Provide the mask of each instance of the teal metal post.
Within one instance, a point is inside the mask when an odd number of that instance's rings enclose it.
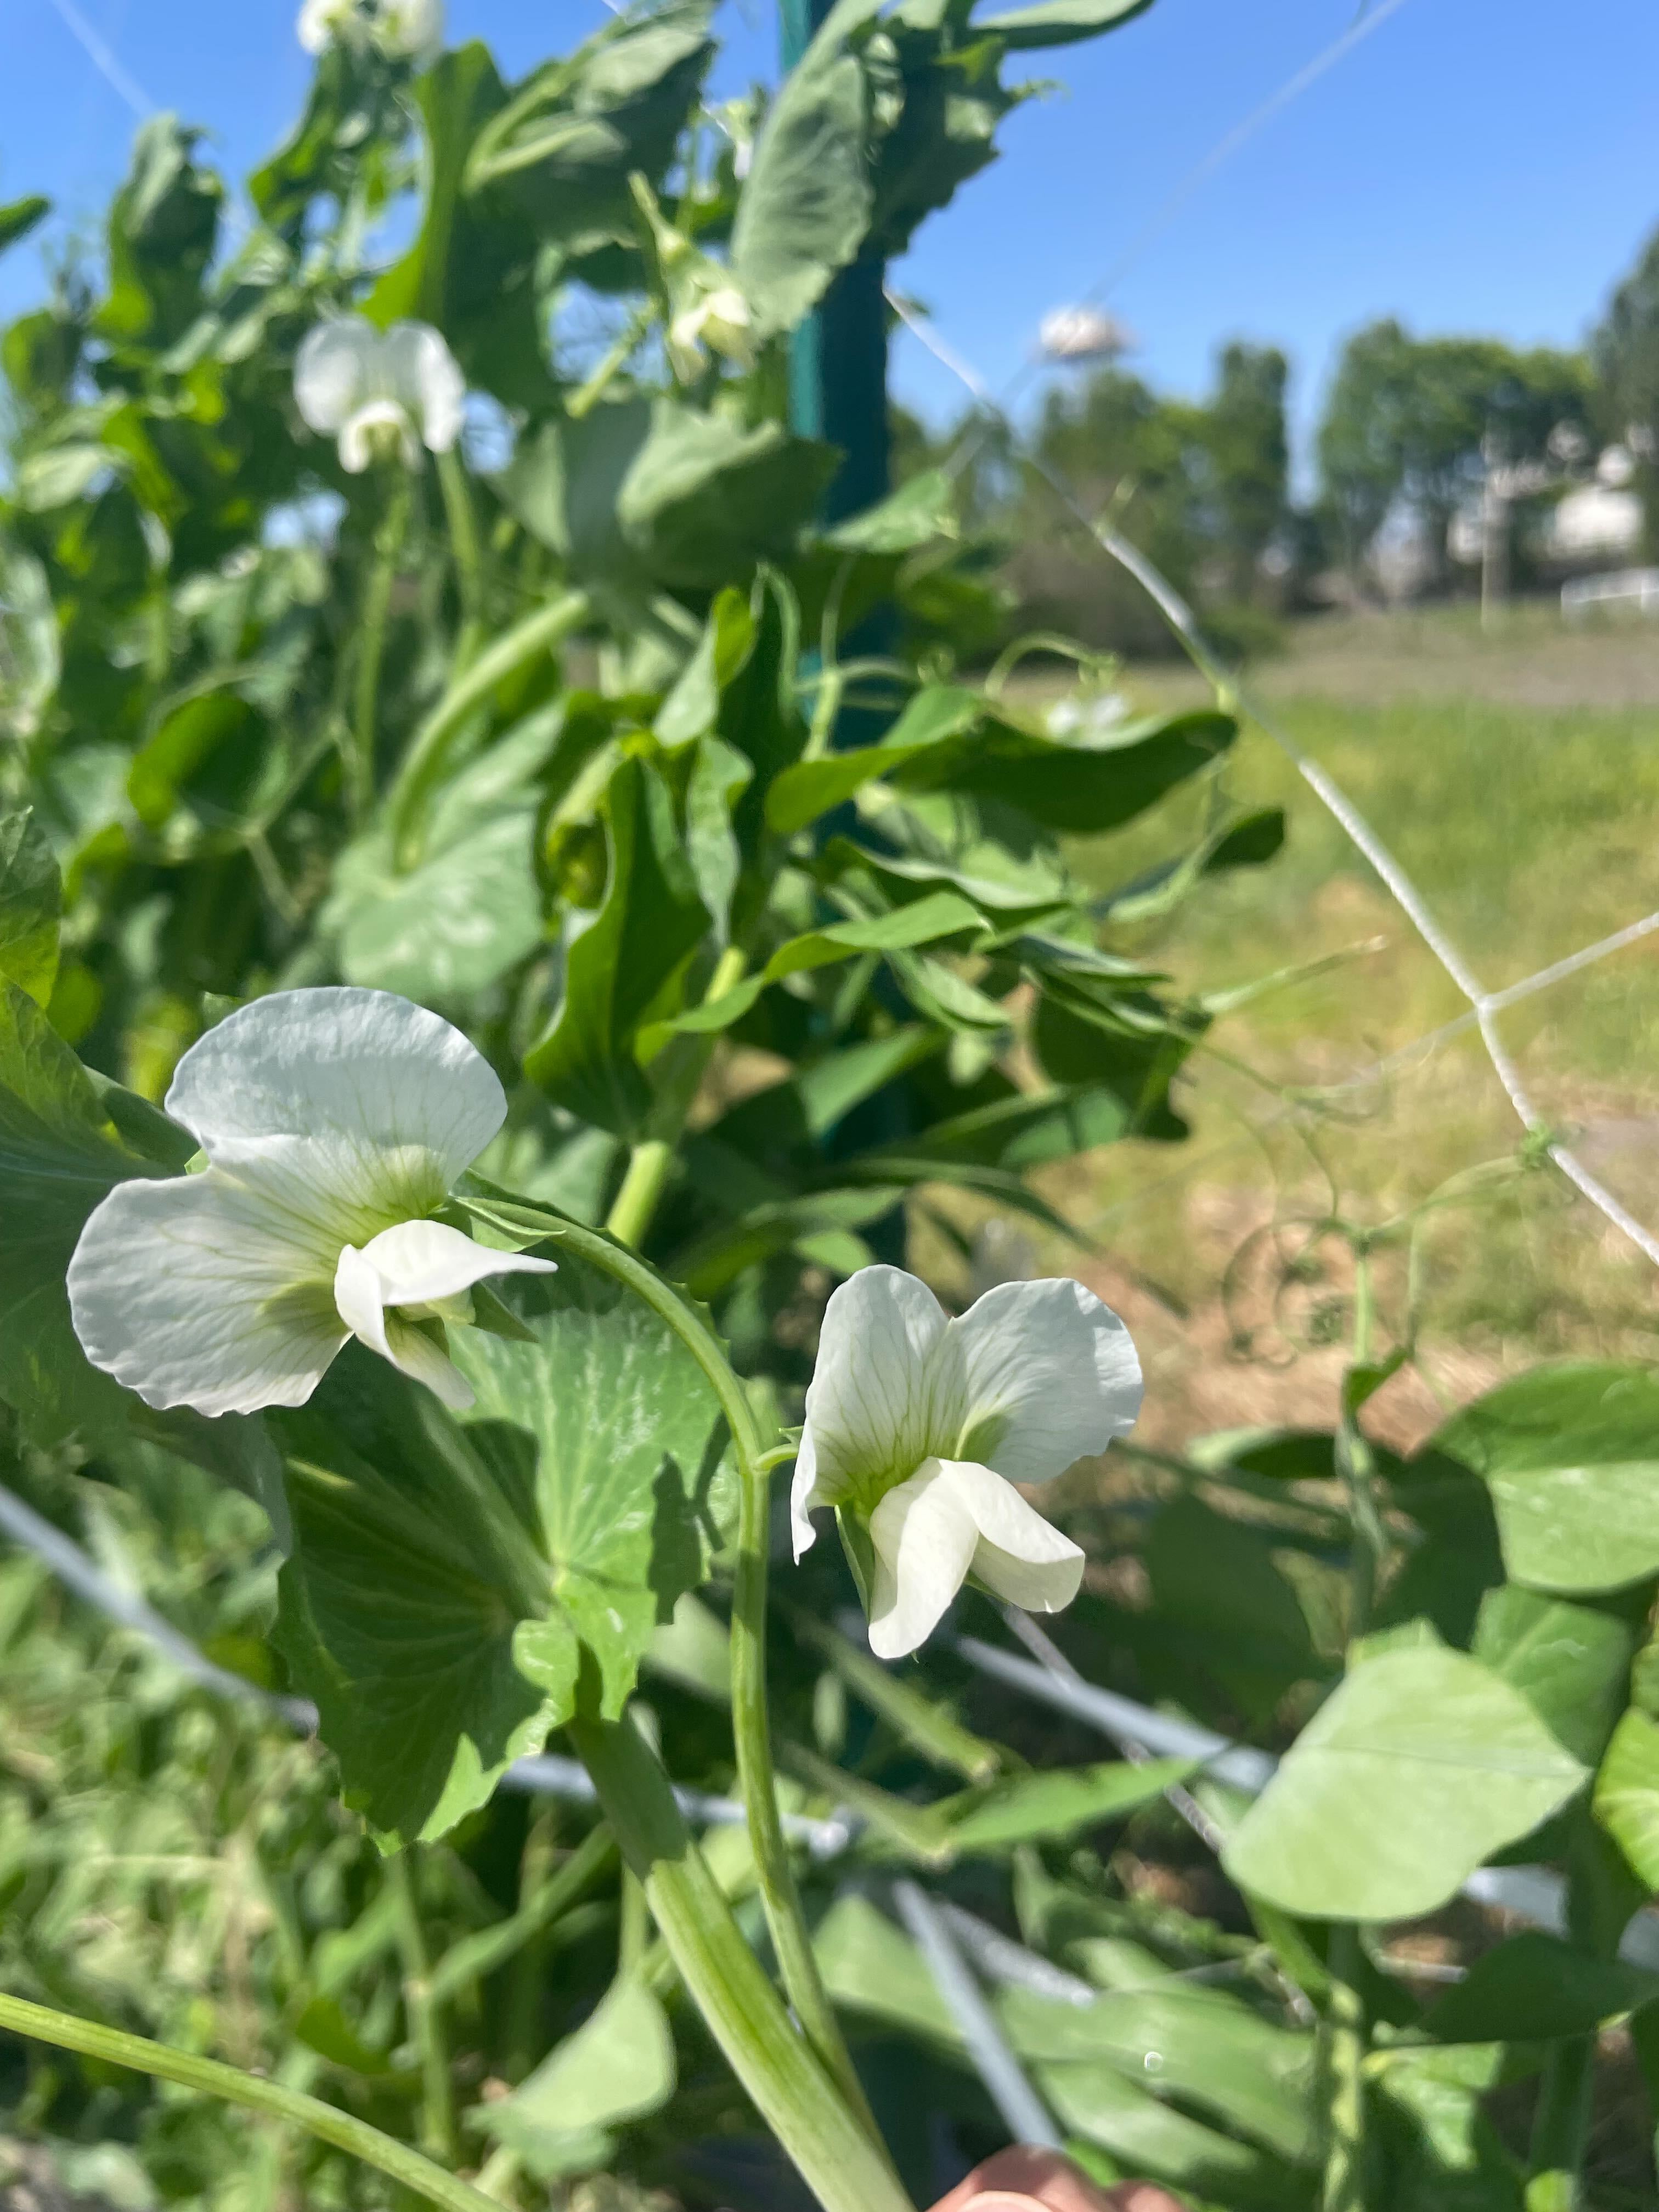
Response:
[[[790,367],[790,419],[798,434],[821,439],[840,448],[845,459],[825,498],[824,520],[833,523],[880,500],[889,492],[890,457],[887,398],[888,349],[884,263],[877,252],[866,252],[834,279],[821,305],[793,335]],[[783,68],[793,70],[830,11],[833,0],[781,0]]]
[[[884,260],[872,250],[836,276],[818,308],[794,332],[790,347],[789,423],[796,434],[823,440],[842,451],[842,463],[824,498],[823,520],[832,524],[884,498],[891,488],[888,394],[888,342]],[[909,1132],[913,1120],[905,1083],[890,1083],[846,1116],[825,1138],[830,1157],[848,1157],[878,1143],[896,1141]],[[783,69],[793,70],[833,6],[833,0],[780,0]],[[885,604],[871,611],[841,642],[846,658],[892,654],[898,641],[896,610]],[[879,709],[851,705],[840,711],[832,740],[837,750],[852,750],[878,741],[890,718]],[[907,1243],[903,1210],[897,1207],[864,1231],[876,1259],[902,1266]],[[889,978],[882,975],[874,988],[895,1000],[894,1012],[906,1012]],[[824,823],[826,831],[838,826],[833,815]]]

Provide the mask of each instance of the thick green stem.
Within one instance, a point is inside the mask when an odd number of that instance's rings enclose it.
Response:
[[[1595,2038],[1587,2035],[1564,2039],[1551,2045],[1544,2067],[1533,2128],[1525,2199],[1527,2212],[1577,2212],[1582,2202],[1581,2173],[1590,2123],[1594,2083]]]
[[[437,472],[448,525],[463,619],[454,659],[453,673],[462,674],[476,656],[486,629],[485,569],[471,492],[458,448],[451,447],[436,456]]]
[[[404,2003],[410,2034],[419,2056],[422,2081],[422,2124],[426,2148],[434,2157],[453,2165],[459,2154],[450,2057],[441,2008],[434,1994],[430,1961],[411,1875],[410,1850],[404,1849],[387,1861],[387,1877],[397,1899],[398,1945],[403,1972]]]
[[[632,1290],[680,1336],[709,1381],[730,1426],[741,1484],[738,1549],[731,1627],[733,1729],[740,1786],[757,1865],[757,1884],[786,1991],[805,2038],[876,2140],[879,2136],[817,1966],[780,1817],[768,1717],[765,1629],[769,1498],[765,1444],[746,1393],[718,1340],[688,1302],[650,1267],[605,1235],[559,1219],[551,1231],[571,1249]]]
[[[1365,2212],[1365,2127],[1364,2068],[1366,2049],[1366,2027],[1364,2002],[1355,1984],[1360,1960],[1359,1933],[1352,1924],[1340,1924],[1332,1930],[1328,1962],[1331,1978],[1325,2023],[1326,2120],[1328,2132],[1321,2212]]]
[[[498,685],[569,635],[587,620],[592,608],[586,592],[573,590],[533,612],[495,641],[453,684],[418,730],[398,770],[390,799],[390,821],[398,866],[407,870],[418,857],[420,815],[423,802],[442,771],[451,745],[474,712],[483,705]]]
[[[642,1243],[663,1196],[677,1154],[670,1134],[659,1133],[634,1146],[626,1174],[605,1224],[609,1234],[635,1249]],[[669,1088],[672,1094],[666,1103],[672,1138],[677,1138],[712,1054],[715,1037],[680,1039],[688,1049],[684,1064],[676,1070]],[[708,1006],[725,995],[742,980],[747,963],[742,950],[730,945],[720,954],[702,1002]]]
[[[675,1157],[675,1147],[665,1139],[647,1139],[633,1146],[625,1175],[605,1224],[608,1233],[633,1248],[642,1243],[663,1194]]]
[[[391,601],[407,532],[410,498],[408,473],[399,465],[374,542],[374,559],[365,598],[356,674],[352,750],[349,764],[350,798],[353,817],[359,824],[366,820],[373,806],[375,784],[379,688]]]
[[[237,2068],[9,1996],[0,1996],[0,2027],[46,2044],[150,2075],[295,2125],[386,2173],[446,2212],[501,2212],[498,2204],[416,2152],[333,2106],[268,2079],[244,2073]]]
[[[1376,1498],[1375,1457],[1358,1419],[1358,1409],[1345,1385],[1336,1443],[1336,1461],[1346,1491],[1351,1521],[1349,1636],[1350,1642],[1368,1633],[1388,1549],[1388,1537]],[[1362,1250],[1356,1254],[1353,1366],[1361,1369],[1370,1361],[1374,1318],[1369,1254]]]
[[[574,1722],[570,1729],[629,1863],[637,1875],[676,1967],[718,2044],[761,2115],[827,2212],[913,2212],[905,2193],[878,2144],[848,2108],[819,2059],[792,2027],[777,1996],[745,1941],[680,1815],[662,1765],[630,1723]]]

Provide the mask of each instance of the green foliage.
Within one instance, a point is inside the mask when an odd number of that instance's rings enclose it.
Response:
[[[1481,478],[1483,443],[1492,444],[1505,461],[1542,460],[1553,430],[1587,427],[1595,396],[1589,363],[1581,356],[1541,348],[1522,353],[1492,339],[1415,339],[1395,319],[1383,319],[1353,334],[1345,348],[1319,431],[1319,452],[1324,486],[1343,556],[1356,571],[1395,500],[1409,500],[1423,518],[1432,562],[1443,564],[1450,515]]]
[[[1469,1656],[1431,1644],[1384,1652],[1356,1666],[1293,1746],[1273,1780],[1231,1837],[1224,1863],[1241,1887],[1290,1911],[1322,1917],[1375,1921],[1407,1917],[1443,1905],[1481,1861],[1535,1827],[1583,1785],[1585,1771],[1549,1734],[1522,1693]]]
[[[14,430],[0,520],[0,1440],[9,1479],[251,1682],[315,1701],[320,1747],[204,1699],[0,1560],[7,1985],[259,2066],[409,2137],[489,2162],[509,2203],[606,2165],[695,2201],[747,2201],[720,2156],[753,2124],[587,1813],[535,1814],[500,1785],[514,1759],[650,1705],[673,1779],[704,1794],[733,1787],[732,1694],[757,1658],[733,1568],[732,1429],[794,1421],[823,1294],[951,1193],[1060,1223],[1030,1174],[1131,1135],[1181,1140],[1180,1072],[1250,987],[1182,953],[1170,921],[1280,850],[1279,806],[1235,811],[1219,780],[1238,732],[1225,704],[1129,720],[1039,720],[978,657],[996,620],[995,453],[963,488],[933,469],[830,529],[819,518],[840,456],[789,427],[787,362],[801,318],[852,262],[891,256],[993,156],[1007,57],[1110,28],[1133,4],[844,0],[769,112],[705,108],[713,9],[674,0],[629,13],[512,85],[480,45],[419,64],[349,40],[324,54],[294,134],[250,181],[252,228],[234,244],[201,134],[167,118],[144,125],[96,268],[75,268],[0,340]],[[1133,1504],[1078,1482],[1055,1510],[1125,1565],[1056,1628],[1083,1672],[1283,1758],[1254,1808],[1185,1759],[1134,1763],[975,1690],[947,1648],[890,1674],[831,1627],[851,1589],[826,1543],[799,1569],[766,1650],[788,1810],[860,1816],[839,1863],[794,1854],[821,1956],[918,2197],[936,2185],[918,2114],[945,2114],[967,2151],[994,2146],[963,2038],[881,1896],[898,1863],[1091,1986],[998,1987],[1001,2025],[1061,2124],[1091,2154],[1228,2208],[1312,2205],[1322,2158],[1324,2024],[1342,1944],[1316,1923],[1429,1912],[1485,1863],[1525,1854],[1570,1869],[1568,1937],[1511,1940],[1435,2006],[1370,1966],[1361,1975],[1379,2205],[1512,2205],[1514,2166],[1483,2103],[1508,2067],[1650,2002],[1650,1978],[1612,1958],[1634,1883],[1659,1880],[1652,1667],[1632,1660],[1659,1574],[1650,1378],[1601,1364],[1517,1376],[1457,1416],[1412,1461],[1363,1452],[1357,1387],[1343,1430],[1134,1463]],[[158,1107],[179,1054],[234,1005],[297,983],[391,988],[442,1009],[490,1059],[510,1097],[507,1127],[450,1218],[560,1260],[448,1328],[475,1404],[460,1416],[354,1345],[307,1405],[216,1421],[144,1407],[81,1356],[64,1277],[88,1212],[118,1180],[185,1172],[196,1143]],[[1218,560],[1248,617],[1285,524],[1283,357],[1233,346],[1206,407],[1172,407],[1117,370],[1048,409],[1042,454],[1187,585]],[[132,2203],[375,2204],[356,2170],[311,2147],[243,2141],[212,2107],[68,2063],[32,2075],[21,2128],[137,2147]],[[295,357],[319,321],[347,312],[434,325],[477,398],[458,452],[352,474],[297,413]],[[1479,349],[1432,357],[1433,406],[1360,437],[1345,499],[1449,498],[1498,362]],[[725,354],[664,347],[685,267],[708,264],[749,314]],[[1539,356],[1497,401],[1521,451],[1584,396],[1576,365]],[[752,1907],[761,1875],[746,1832],[711,1833],[701,1905]],[[869,655],[848,636],[884,601],[930,650]],[[1077,834],[1112,839],[1107,891],[1078,880]],[[1176,1814],[1231,1834],[1220,1879]],[[28,200],[0,211],[0,246],[45,214]],[[380,269],[365,242],[386,221],[407,250]],[[1185,789],[1190,833],[1147,849]],[[416,1852],[389,1877],[372,1840]]]

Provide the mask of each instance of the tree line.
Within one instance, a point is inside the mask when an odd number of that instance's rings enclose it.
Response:
[[[1293,495],[1286,404],[1291,364],[1279,347],[1234,339],[1218,349],[1211,392],[1196,402],[1160,392],[1115,357],[1049,384],[1030,434],[1030,449],[1091,516],[1108,515],[1202,611],[1219,641],[1245,653],[1268,642],[1279,614],[1323,600],[1378,596],[1380,547],[1405,531],[1418,549],[1414,589],[1434,595],[1461,588],[1453,522],[1478,510],[1488,480],[1507,487],[1505,567],[1518,587],[1552,580],[1536,526],[1556,500],[1594,480],[1598,459],[1612,446],[1629,459],[1620,479],[1644,501],[1646,533],[1629,557],[1659,560],[1659,230],[1655,232],[1583,349],[1518,348],[1492,337],[1415,335],[1395,317],[1377,319],[1347,338],[1329,387],[1316,435],[1316,490],[1308,500]],[[942,450],[969,453],[970,496],[979,517],[1007,547],[1001,580],[1024,624],[1039,621],[1074,630],[1101,646],[1133,652],[1159,649],[1162,627],[1141,592],[1073,533],[1057,528],[1053,490],[1020,461],[1007,434],[983,423],[959,425]],[[917,423],[899,424],[900,466],[915,470],[941,451]]]

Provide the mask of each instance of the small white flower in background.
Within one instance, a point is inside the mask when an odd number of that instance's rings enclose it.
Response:
[[[875,1565],[869,1599],[871,1649],[885,1659],[915,1651],[936,1626],[970,1572],[998,1596],[1030,1611],[1059,1611],[1078,1593],[1085,1555],[1022,1497],[1013,1485],[1048,1481],[1133,1425],[1143,1391],[1139,1365],[1125,1323],[1082,1285],[1068,1279],[1001,1284],[952,1321],[917,1278],[888,1266],[866,1268],[835,1291],[826,1310],[791,1500],[796,1559],[815,1540],[810,1510],[833,1504],[867,1524]]]
[[[295,368],[295,398],[301,416],[313,431],[337,437],[340,462],[348,473],[362,473],[376,457],[399,458],[408,468],[419,465],[422,447],[438,453],[452,449],[463,427],[465,380],[442,336],[428,324],[397,321],[383,332],[361,316],[346,316],[321,323],[309,332],[299,349]]]
[[[400,58],[423,58],[437,52],[443,46],[445,19],[442,0],[380,0],[375,35],[385,52]]]
[[[234,1012],[182,1056],[165,1103],[167,1113],[198,1139],[208,1164],[198,1173],[119,1184],[89,1216],[70,1265],[68,1282],[74,1328],[88,1358],[158,1409],[186,1405],[209,1415],[304,1403],[351,1334],[458,1408],[471,1403],[471,1392],[444,1350],[441,1324],[470,1320],[472,1287],[493,1275],[552,1272],[553,1263],[489,1249],[429,1217],[503,1123],[507,1101],[498,1078],[465,1037],[441,1018],[391,994],[342,987],[278,993]]]
[[[666,340],[671,362],[678,380],[688,383],[700,373],[707,349],[748,370],[755,365],[755,343],[749,307],[744,295],[725,277],[718,264],[708,263],[690,275],[684,286],[684,305],[678,307],[670,321]]]
[[[296,25],[299,41],[307,52],[318,53],[338,40],[362,37],[393,58],[424,58],[441,48],[444,33],[443,0],[376,0],[366,7],[361,0],[304,0]]]
[[[1058,738],[1096,738],[1108,734],[1129,718],[1130,702],[1121,692],[1106,692],[1061,699],[1049,708],[1044,719],[1048,733]]]
[[[300,45],[308,53],[319,53],[342,34],[356,15],[356,0],[304,0],[297,21],[296,31]]]

